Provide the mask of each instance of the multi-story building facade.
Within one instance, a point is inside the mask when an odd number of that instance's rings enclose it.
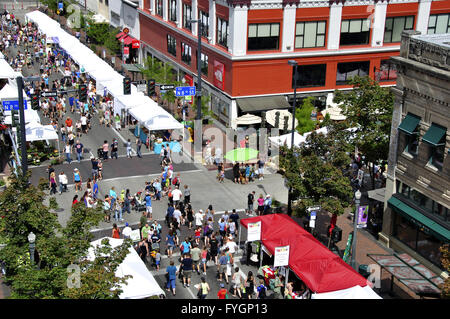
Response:
[[[188,81],[197,76],[197,25],[188,23],[190,19],[200,19],[202,27],[202,77],[205,89],[211,96],[211,108],[224,123],[233,126],[233,119],[244,112],[254,112],[270,109],[288,107],[287,99],[293,100],[292,66],[288,65],[288,59],[298,61],[298,96],[315,95],[324,100],[336,89],[349,89],[348,81],[352,75],[368,75],[380,81],[384,85],[395,85],[396,76],[395,68],[389,61],[390,57],[399,55],[400,35],[403,30],[418,30],[424,34],[447,32],[450,9],[450,1],[414,0],[371,1],[361,0],[305,0],[140,0],[140,8],[141,48],[143,57],[151,56],[173,64],[180,76]]]
[[[395,98],[391,132],[383,228],[379,235],[380,240],[395,250],[405,251],[438,273],[442,270],[439,247],[446,243],[450,243],[450,76],[450,33],[445,34],[423,35],[416,31],[405,31],[402,37],[400,56],[391,58],[397,67],[397,85],[392,88]]]

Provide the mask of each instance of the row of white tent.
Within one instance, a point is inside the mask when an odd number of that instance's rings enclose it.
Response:
[[[105,91],[114,97],[114,112],[120,115],[122,110],[126,110],[141,123],[150,130],[173,129],[182,129],[183,125],[176,120],[171,114],[166,111],[150,98],[137,90],[135,85],[131,84],[131,95],[123,95],[123,76],[116,71],[106,62],[98,56],[82,43],[75,37],[69,34],[60,27],[59,23],[40,11],[34,11],[26,14],[26,18],[36,24],[41,33],[45,34],[47,38],[57,39],[59,46],[66,51],[69,56],[95,80],[98,93]],[[145,113],[133,111],[130,110],[139,106],[143,106],[139,110],[145,111]]]
[[[305,133],[302,135],[297,132],[294,132],[294,146],[298,147],[303,143],[305,142],[307,138],[312,132],[316,132],[318,134],[322,134],[327,135],[328,131],[327,127],[323,127],[314,131]],[[291,133],[290,133],[282,135],[273,137],[269,137],[269,139],[273,144],[277,146],[286,145],[287,147],[291,147],[292,137]],[[358,129],[356,128],[348,128],[347,131],[354,132]]]

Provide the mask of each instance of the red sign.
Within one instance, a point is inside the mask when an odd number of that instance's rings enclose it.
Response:
[[[126,28],[123,28],[122,32],[126,34],[128,34],[130,32],[129,28],[125,27]]]
[[[130,48],[126,46],[124,46],[123,49],[123,54],[127,56],[129,55],[129,52]]]
[[[140,41],[136,39],[133,39],[132,42],[132,48],[140,48]]]
[[[193,77],[188,74],[185,74],[184,78],[189,85],[189,86],[193,86],[194,84]],[[191,97],[191,100],[187,103],[192,104],[193,104],[193,97]]]
[[[225,82],[225,68],[224,64],[219,62],[215,60],[214,63],[214,82],[213,82],[215,86],[222,90],[224,90]]]

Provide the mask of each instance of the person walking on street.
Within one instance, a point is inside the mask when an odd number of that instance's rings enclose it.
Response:
[[[182,259],[180,267],[181,265],[183,272],[183,284],[185,288],[188,287],[190,287],[191,278],[193,269],[193,262],[191,258],[191,256],[189,253],[185,255],[186,256]]]
[[[242,298],[241,291],[242,281],[242,277],[239,271],[239,267],[237,267],[233,270],[235,271],[232,277],[233,287],[233,297],[235,297],[239,296],[240,300]]]
[[[138,157],[141,158],[142,158],[141,151],[142,142],[140,138],[137,138],[136,143],[136,152]]]
[[[106,161],[108,160],[108,156],[109,146],[108,142],[105,140],[103,145],[102,148],[103,155],[103,159]]]
[[[62,171],[58,177],[59,181],[59,190],[61,195],[64,190],[66,193],[67,189],[68,179],[66,174]]]
[[[199,284],[198,293],[199,299],[206,299],[207,296],[210,290],[209,284],[206,282],[206,278],[205,277],[201,277],[201,283]]]
[[[71,155],[72,149],[69,143],[67,142],[65,146],[65,149],[66,159],[69,164],[71,163]]]
[[[120,231],[116,223],[113,224],[112,233],[112,238],[120,239]]]
[[[132,158],[132,150],[131,143],[130,139],[128,139],[126,145],[127,158]]]
[[[228,292],[223,283],[221,283],[220,286],[221,289],[219,290],[217,294],[219,300],[220,299],[229,299]]]
[[[263,160],[260,158],[259,158],[257,163],[258,167],[258,174],[259,180],[263,180],[264,178],[264,168],[265,164]]]
[[[50,189],[50,195],[55,194],[56,194],[57,190],[56,191],[57,187],[56,176],[55,172],[52,172],[50,175],[50,185],[49,183]]]
[[[118,143],[117,139],[113,139],[113,141],[111,145],[111,159],[115,157],[117,160],[118,158]]]
[[[253,215],[253,210],[254,210],[253,206],[255,199],[255,191],[252,191],[252,192],[248,194],[248,206],[247,210],[246,215],[251,216]]]
[[[189,186],[185,184],[184,187],[184,204],[186,205],[190,203],[190,199],[191,193]]]
[[[76,168],[75,167],[73,175],[73,179],[75,186],[75,191],[77,192],[79,189],[81,192],[82,188],[82,185],[81,187],[82,181],[81,176],[78,169]]]
[[[145,198],[146,208],[147,218],[151,220],[152,218],[152,203],[151,196],[149,192],[146,192]]]
[[[197,244],[194,244],[194,246],[191,251],[191,253],[193,264],[193,270],[200,274],[200,267],[201,251]]]
[[[78,162],[80,163],[81,161],[83,150],[83,144],[78,140],[77,139],[75,146],[76,153]]]
[[[176,294],[176,280],[177,270],[175,266],[174,265],[174,261],[172,260],[171,259],[170,264],[166,269],[166,275],[168,280],[166,288],[167,292],[168,291],[172,290],[172,293],[174,297]]]
[[[125,224],[125,226],[122,232],[124,240],[125,239],[130,238],[132,230],[127,221]]]

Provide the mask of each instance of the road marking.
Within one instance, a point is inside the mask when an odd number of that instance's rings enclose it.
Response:
[[[123,143],[127,143],[127,142],[123,136],[113,127],[111,127],[112,129],[116,134],[123,142]],[[132,147],[132,151],[133,155],[136,155],[137,154],[135,150]]]

